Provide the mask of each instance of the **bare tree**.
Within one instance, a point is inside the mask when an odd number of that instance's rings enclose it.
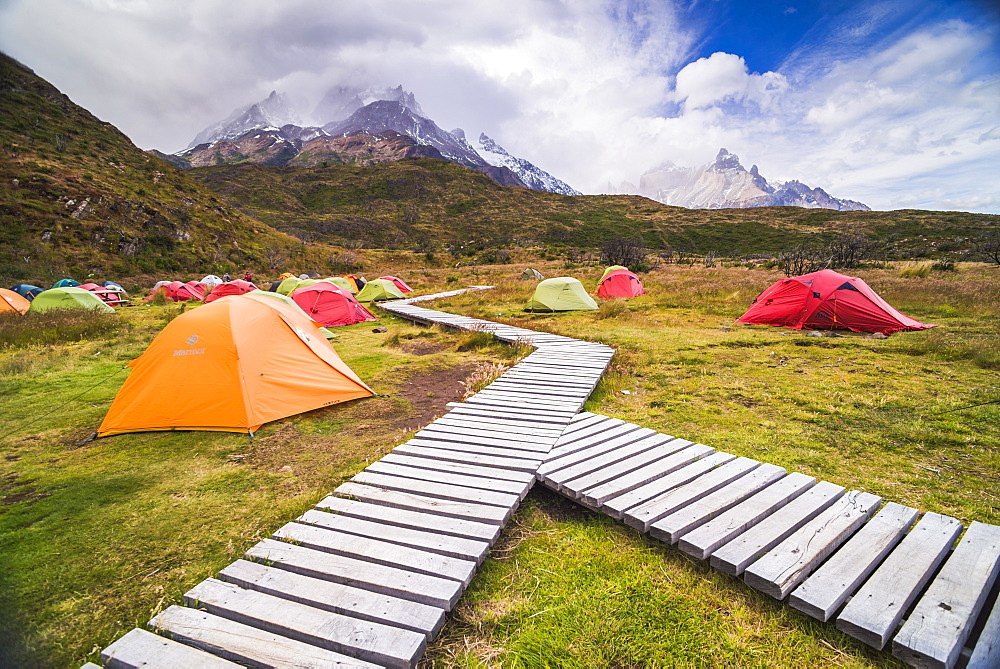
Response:
[[[985,257],[1000,267],[1000,233],[994,233],[985,234],[978,240],[974,247],[974,252]]]
[[[621,238],[610,240],[601,247],[601,261],[610,265],[620,265],[631,268],[641,266],[646,260],[648,253],[641,238],[637,236],[631,239]]]

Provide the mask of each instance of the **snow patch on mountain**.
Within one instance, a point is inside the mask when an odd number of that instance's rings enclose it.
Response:
[[[513,156],[502,147],[484,133],[480,133],[478,144],[478,152],[488,164],[498,167],[506,167],[516,174],[529,188],[548,191],[566,195],[580,195],[582,194],[564,182],[526,160]],[[458,130],[461,134],[461,140],[466,142],[464,132]],[[451,131],[454,136],[456,131]]]
[[[235,139],[250,130],[271,128],[278,129],[288,124],[302,125],[302,121],[294,108],[286,99],[273,90],[267,98],[251,105],[237,109],[227,118],[202,130],[186,148],[185,151],[201,144],[210,144],[223,140]]]

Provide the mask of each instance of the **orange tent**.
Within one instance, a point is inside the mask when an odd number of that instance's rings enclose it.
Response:
[[[99,437],[130,432],[166,430],[202,430],[252,433],[265,423],[299,413],[375,394],[339,357],[319,331],[319,326],[297,308],[265,296],[246,294],[239,300],[220,300],[184,313],[172,320],[139,358],[130,363],[133,370],[117,395],[97,433]]]
[[[30,307],[30,301],[16,292],[6,289],[0,288],[0,313],[11,311],[22,315],[26,313]]]

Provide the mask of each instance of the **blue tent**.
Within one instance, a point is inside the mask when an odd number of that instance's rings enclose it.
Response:
[[[75,287],[82,285],[75,280],[69,279],[62,279],[53,284],[52,288]]]
[[[45,290],[39,287],[27,284],[18,284],[10,289],[29,300],[33,300],[35,296],[42,292]]]
[[[124,291],[124,288],[119,284],[109,280],[105,280],[100,285],[107,288],[111,288],[118,289]]]

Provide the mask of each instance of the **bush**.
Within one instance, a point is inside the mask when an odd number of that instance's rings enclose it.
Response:
[[[931,270],[931,265],[925,264],[913,265],[903,268],[900,274],[901,277],[906,278],[926,278],[929,274]]]

